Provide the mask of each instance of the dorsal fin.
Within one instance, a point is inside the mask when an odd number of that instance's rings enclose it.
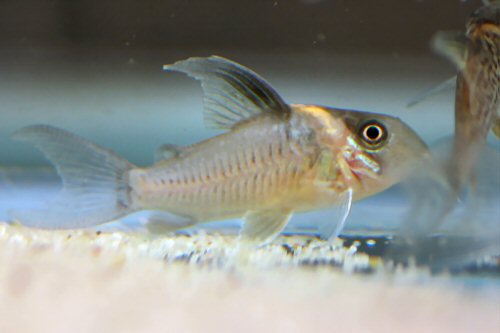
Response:
[[[456,65],[459,70],[462,70],[465,66],[467,56],[466,39],[465,34],[461,32],[451,31],[440,31],[433,36],[431,43],[432,49],[437,53],[449,59],[452,63]]]
[[[200,81],[204,92],[204,118],[207,126],[217,128],[228,129],[240,122],[251,118],[263,113],[273,114],[279,117],[285,117],[289,115],[290,111],[288,106],[274,89],[262,78],[246,67],[224,58],[215,56],[205,58],[195,57],[180,61],[173,64],[163,66],[164,70],[182,72]]]

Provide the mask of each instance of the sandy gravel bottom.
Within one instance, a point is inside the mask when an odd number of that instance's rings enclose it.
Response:
[[[404,269],[389,272],[378,260],[337,244],[332,246],[316,240],[303,237],[282,237],[276,243],[257,250],[237,248],[234,236],[209,235],[179,236],[155,238],[136,233],[112,232],[99,234],[94,231],[39,231],[0,223],[0,332],[269,332],[500,332],[500,284],[496,280],[474,286],[460,277],[443,275],[433,276],[424,270]]]

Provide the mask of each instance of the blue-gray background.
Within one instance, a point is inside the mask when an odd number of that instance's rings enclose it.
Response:
[[[242,63],[264,76],[289,102],[314,103],[395,114],[407,121],[428,141],[452,133],[452,92],[436,97],[412,109],[405,108],[406,101],[420,91],[451,77],[456,70],[448,62],[430,53],[429,40],[437,30],[463,30],[466,17],[480,5],[481,1],[410,1],[388,0],[370,2],[305,0],[271,1],[187,1],[183,0],[167,1],[77,1],[3,0],[0,6],[0,165],[25,165],[46,163],[39,153],[24,145],[11,142],[8,137],[15,129],[31,124],[44,123],[63,127],[115,150],[135,163],[146,165],[151,163],[155,147],[166,142],[185,144],[195,142],[214,134],[203,127],[201,111],[201,91],[197,83],[181,75],[162,72],[162,65],[190,56],[222,55]]]

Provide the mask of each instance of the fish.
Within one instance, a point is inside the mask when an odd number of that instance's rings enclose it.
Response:
[[[435,152],[431,162],[408,179],[413,200],[406,216],[385,256],[388,260],[408,262],[411,257],[418,264],[440,269],[447,268],[462,269],[467,265],[483,259],[489,255],[497,255],[499,250],[498,241],[499,237],[497,204],[499,189],[500,152],[486,144],[487,136],[490,131],[500,138],[499,100],[500,96],[500,1],[485,2],[483,6],[469,16],[465,32],[438,32],[432,40],[433,49],[453,62],[459,71],[456,77],[418,96],[412,102],[418,102],[429,95],[451,87],[455,87],[455,132],[453,138],[445,138],[433,148]]]
[[[419,160],[428,154],[428,148],[416,132],[398,118],[381,114],[305,104],[289,104],[261,77],[250,69],[223,57],[194,57],[163,66],[166,71],[183,73],[201,82],[203,92],[204,118],[207,126],[225,131],[221,134],[189,146],[163,145],[156,155],[159,160],[149,167],[137,167],[114,153],[65,130],[48,125],[31,125],[13,133],[13,139],[33,144],[54,164],[63,182],[60,196],[45,208],[15,213],[14,217],[26,226],[47,229],[69,229],[91,227],[115,220],[138,211],[156,211],[165,213],[164,219],[154,221],[174,230],[185,228],[205,222],[235,218],[243,219],[240,236],[243,241],[261,244],[268,243],[280,234],[294,213],[331,209],[335,212],[320,231],[320,237],[330,240],[338,235],[349,213],[352,202],[374,195],[397,183],[418,166]]]
[[[487,135],[491,131],[500,139],[500,1],[487,2],[470,16],[466,24],[465,33],[441,32],[434,37],[433,45],[436,52],[446,57],[454,63],[458,70],[455,93],[455,135],[453,151],[449,163],[450,182],[457,193],[473,181],[474,176],[472,171],[479,152],[485,146]]]

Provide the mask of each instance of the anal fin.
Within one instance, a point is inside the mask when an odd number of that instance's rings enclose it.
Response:
[[[146,219],[144,226],[148,231],[149,233],[159,235],[166,234],[178,230],[187,228],[197,223],[194,219],[188,216],[182,216],[166,212],[152,212]]]
[[[271,242],[284,228],[292,216],[292,210],[267,209],[265,210],[249,212],[244,218],[244,222],[240,234],[244,241],[253,242],[260,244],[265,244]]]

